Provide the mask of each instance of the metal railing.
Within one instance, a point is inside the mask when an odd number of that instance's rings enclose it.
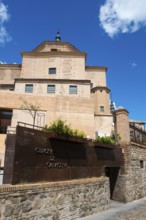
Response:
[[[17,124],[18,126],[30,128],[38,130],[42,130],[44,128],[36,125],[34,125],[22,122],[17,122]]]
[[[129,123],[130,131],[130,140],[133,142],[138,143],[144,145],[146,145],[146,131],[145,129],[141,127],[141,128],[137,126],[133,123]]]
[[[16,134],[16,127],[8,126],[7,129],[7,134]]]

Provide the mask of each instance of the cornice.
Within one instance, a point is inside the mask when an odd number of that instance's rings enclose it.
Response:
[[[20,69],[22,65],[20,64],[0,64],[0,69],[3,68],[12,68],[17,69],[15,68]]]
[[[34,57],[53,57],[66,55],[67,56],[75,56],[82,57],[86,57],[87,53],[83,52],[68,52],[62,51],[64,52],[60,51],[58,51],[52,52],[54,51],[48,52],[23,52],[22,50],[21,54],[23,58],[23,56]]]
[[[100,113],[94,112],[94,116],[100,116],[105,117],[109,117],[114,116],[110,113],[108,114],[104,113]]]
[[[63,42],[59,41],[60,42],[52,41],[45,41],[41,43],[31,51],[34,52],[39,52],[45,45],[49,45],[62,46],[66,46],[72,50],[73,51],[80,52],[76,47],[71,44],[67,42]]]
[[[11,83],[12,84],[0,84],[0,87],[13,87],[15,85]]]
[[[96,86],[95,88],[94,86],[91,90],[92,92],[95,91],[100,90],[104,90],[110,92],[111,91],[108,87],[104,86]]]
[[[86,65],[85,70],[102,70],[107,71],[108,68],[104,66],[87,66]]]
[[[42,78],[38,79],[40,78],[16,78],[15,80],[15,84],[17,82],[31,82],[29,83],[34,82],[45,82],[43,83],[50,82],[67,82],[71,83],[69,82],[76,83],[84,83],[89,84],[92,82],[89,80],[83,80],[69,79],[54,79]]]

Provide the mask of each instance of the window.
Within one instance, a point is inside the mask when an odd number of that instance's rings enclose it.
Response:
[[[140,168],[143,169],[144,167],[144,161],[142,160],[140,160]]]
[[[104,106],[100,106],[100,112],[104,112]]]
[[[47,90],[48,93],[55,93],[55,85],[48,85]]]
[[[77,94],[77,86],[69,86],[69,93],[72,94]]]
[[[6,110],[0,110],[0,134],[6,134],[7,132],[7,127],[11,125],[12,111]]]
[[[51,51],[57,51],[57,49],[53,48],[52,47]]]
[[[56,74],[56,68],[49,68],[48,72],[49,70],[49,74]]]
[[[33,84],[26,84],[25,87],[25,92],[28,93],[32,93],[33,91]]]

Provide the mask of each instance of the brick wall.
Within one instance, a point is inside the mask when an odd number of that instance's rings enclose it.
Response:
[[[131,142],[130,141],[129,121],[128,116],[128,111],[121,107],[116,110],[114,114],[115,118],[115,129],[116,133],[121,135],[121,138],[120,145],[123,149],[124,155],[124,162],[123,167],[121,167],[120,173],[118,177],[116,182],[116,186],[113,195],[113,199],[118,201],[125,202],[129,202],[142,198],[146,196],[146,146]]]
[[[116,134],[120,134],[121,138],[120,144],[122,145],[126,145],[130,143],[130,133],[129,126],[128,111],[122,107],[118,107],[114,113],[115,123],[115,130]]]

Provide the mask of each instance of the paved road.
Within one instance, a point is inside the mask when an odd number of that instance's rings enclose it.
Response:
[[[116,202],[111,202],[111,208],[108,210],[104,212],[103,212],[90,216],[78,219],[79,220],[146,220],[146,198],[142,199],[135,201],[134,202],[125,204]]]

